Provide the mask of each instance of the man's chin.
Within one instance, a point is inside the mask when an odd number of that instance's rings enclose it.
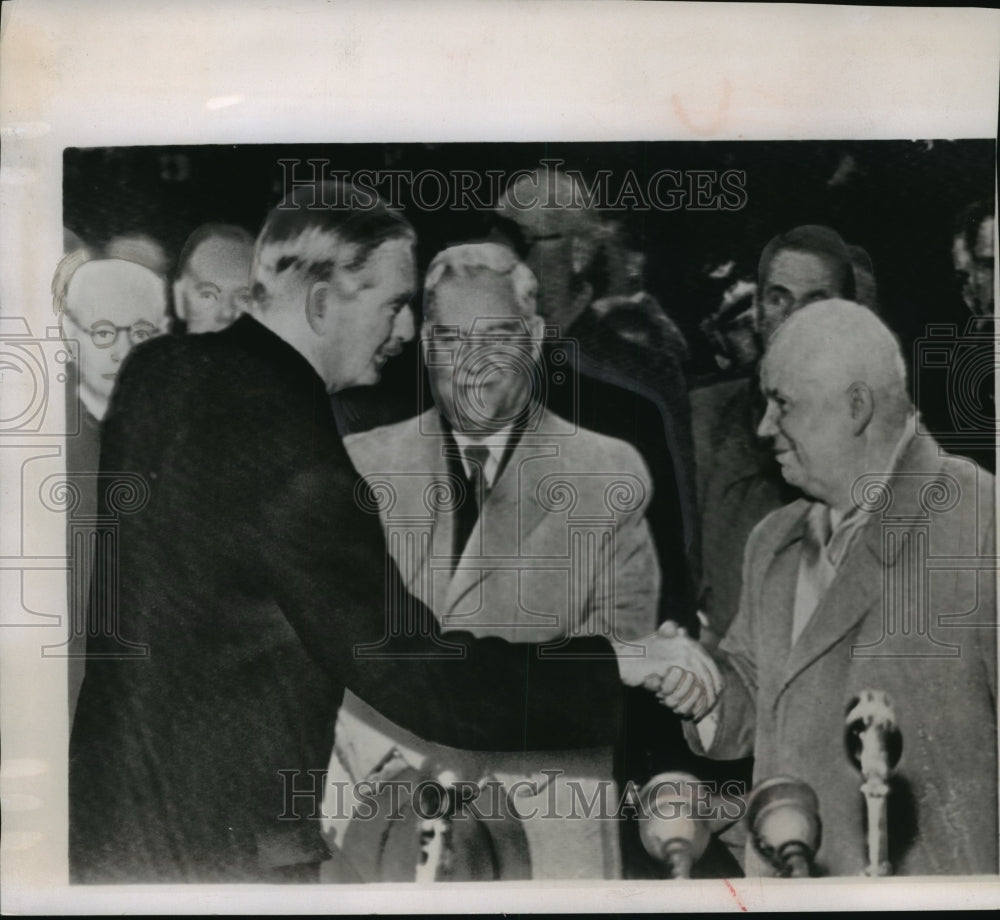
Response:
[[[382,366],[377,367],[373,364],[366,372],[360,375],[351,385],[353,387],[362,387],[373,386],[379,383],[382,377]]]
[[[779,463],[781,474],[783,478],[788,484],[798,488],[802,488],[802,480],[795,470],[790,469],[784,464]]]

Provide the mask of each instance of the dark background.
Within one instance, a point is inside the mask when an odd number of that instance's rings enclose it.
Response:
[[[751,272],[764,245],[771,236],[802,223],[826,223],[868,251],[874,263],[882,313],[909,350],[928,322],[965,322],[966,312],[952,276],[950,249],[956,215],[970,201],[993,196],[996,147],[992,140],[925,141],[511,143],[186,146],[67,149],[64,155],[64,223],[87,243],[100,245],[116,234],[141,231],[159,240],[173,259],[192,229],[207,220],[239,223],[254,233],[284,192],[283,157],[327,159],[333,168],[354,172],[361,169],[514,170],[535,167],[542,158],[560,158],[589,177],[600,168],[613,170],[612,188],[617,188],[627,170],[634,170],[641,182],[659,169],[745,170],[747,204],[739,211],[652,210],[625,214],[626,225],[647,253],[647,287],[682,328],[692,347],[691,377],[711,376],[714,366],[697,324],[718,306],[724,283],[708,281],[705,269],[730,259]],[[422,266],[445,244],[484,235],[492,219],[488,211],[430,211],[407,206],[406,213],[418,232]]]

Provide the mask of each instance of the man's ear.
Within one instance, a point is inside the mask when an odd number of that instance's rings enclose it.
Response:
[[[330,300],[331,291],[329,282],[316,282],[310,288],[308,292],[305,305],[307,322],[314,333],[318,335],[323,335],[331,305]]]
[[[874,411],[874,399],[870,387],[862,381],[856,381],[849,386],[847,393],[854,434],[857,435],[863,432],[871,421]]]

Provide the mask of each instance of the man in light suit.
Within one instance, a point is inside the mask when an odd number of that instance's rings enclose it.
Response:
[[[874,314],[857,304],[833,300],[805,306],[783,324],[771,340],[762,365],[761,386],[768,405],[758,433],[770,441],[784,478],[807,496],[771,513],[753,530],[746,549],[741,607],[716,655],[727,681],[714,712],[685,728],[691,745],[715,758],[755,755],[755,784],[777,774],[796,776],[811,785],[819,799],[823,839],[815,859],[818,874],[858,875],[868,864],[861,779],[845,752],[845,710],[852,699],[869,689],[888,693],[902,734],[902,754],[888,787],[889,861],[896,875],[997,873],[996,567],[993,477],[970,461],[942,453],[932,438],[917,434],[901,353],[895,338]],[[748,850],[748,874],[772,874],[772,870]]]
[[[537,312],[537,284],[531,271],[506,247],[491,242],[446,248],[430,264],[425,283],[423,349],[434,405],[416,418],[349,437],[345,443],[354,463],[376,493],[382,490],[381,519],[407,588],[432,608],[445,635],[457,629],[516,642],[553,642],[586,632],[628,641],[655,630],[660,570],[644,514],[651,496],[649,474],[634,447],[577,427],[546,409],[539,393],[544,322]],[[610,746],[574,751],[471,752],[435,745],[406,732],[348,693],[337,727],[337,753],[331,771],[334,781],[362,781],[396,749],[400,761],[417,767],[428,761],[472,782],[493,775],[508,788],[520,783],[519,813],[540,812],[524,824],[533,878],[611,878],[619,875]],[[569,784],[577,783],[586,801],[603,794],[605,818],[566,817],[584,805]],[[348,863],[360,861],[346,832],[342,852]]]

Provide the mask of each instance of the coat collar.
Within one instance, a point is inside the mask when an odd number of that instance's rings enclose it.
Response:
[[[858,479],[854,492],[859,505],[871,515],[855,537],[826,593],[785,660],[784,678],[776,700],[795,677],[837,643],[883,599],[883,578],[886,567],[894,566],[905,540],[886,538],[886,528],[906,530],[928,522],[932,501],[949,490],[949,484],[942,479],[942,459],[936,443],[931,437],[915,436],[902,452],[893,473],[872,473]],[[776,542],[766,581],[794,582],[798,568],[798,545],[805,535],[811,503],[801,500],[786,529]],[[774,618],[776,629],[791,629],[791,612],[787,616]],[[788,648],[790,633],[779,647]]]

